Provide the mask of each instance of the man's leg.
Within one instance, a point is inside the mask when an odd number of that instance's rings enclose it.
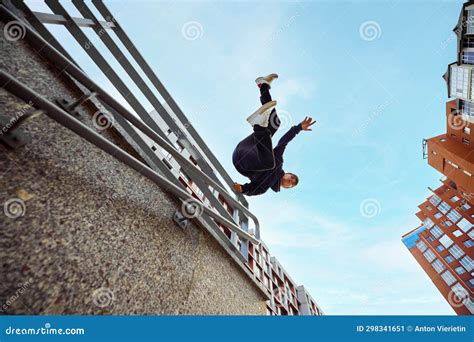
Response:
[[[235,167],[241,174],[246,175],[246,171],[252,172],[269,170],[274,168],[275,164],[270,129],[256,125],[253,128],[255,131],[239,143],[233,153],[233,162]]]
[[[268,129],[270,130],[271,136],[272,138],[274,134],[275,134],[279,127],[281,122],[279,118],[275,109],[273,109],[270,115],[269,120]],[[266,83],[262,83],[259,87],[260,87],[260,100],[262,104],[263,105],[268,102],[272,101],[272,98],[270,92],[270,85]]]
[[[273,169],[275,166],[275,160],[273,151],[272,140],[272,130],[270,129],[270,125],[267,127],[262,127],[258,125],[253,126],[254,131],[253,135],[254,141],[256,154],[257,156],[255,166],[255,171],[261,171]]]

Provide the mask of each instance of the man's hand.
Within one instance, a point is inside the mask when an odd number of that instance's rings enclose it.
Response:
[[[311,126],[317,122],[310,117],[305,117],[305,118],[300,124],[302,128],[302,130],[307,131],[312,131]]]
[[[243,189],[242,190],[242,185],[237,183],[234,183],[233,187],[236,192],[238,193],[242,193]]]

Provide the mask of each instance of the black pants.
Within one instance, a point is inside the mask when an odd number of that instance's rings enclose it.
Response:
[[[275,163],[272,142],[272,138],[280,126],[280,120],[275,109],[273,109],[270,115],[269,120],[268,127],[263,127],[255,124],[253,127],[254,132],[239,143],[233,153],[233,163],[236,168],[241,174],[245,175],[249,172],[269,170],[275,168]],[[270,90],[270,86],[266,84],[262,84],[260,87],[260,100],[263,105],[268,102],[272,101]]]

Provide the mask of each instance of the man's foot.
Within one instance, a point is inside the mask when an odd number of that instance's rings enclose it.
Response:
[[[260,77],[259,77],[255,80],[256,84],[260,87],[262,84],[266,84],[271,85],[272,81],[278,78],[278,75],[275,73],[273,73],[266,76]]]
[[[277,103],[277,101],[270,101],[261,106],[257,111],[252,114],[246,119],[249,124],[253,126],[258,125],[263,127],[267,127],[268,125],[269,118],[272,111],[275,107]]]

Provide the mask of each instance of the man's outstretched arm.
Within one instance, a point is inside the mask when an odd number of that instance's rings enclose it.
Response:
[[[287,145],[301,130],[308,131],[312,131],[311,126],[315,124],[317,122],[310,117],[305,117],[305,119],[299,124],[290,128],[290,130],[282,136],[277,145],[275,148],[275,152],[280,156],[284,154],[283,153]]]

